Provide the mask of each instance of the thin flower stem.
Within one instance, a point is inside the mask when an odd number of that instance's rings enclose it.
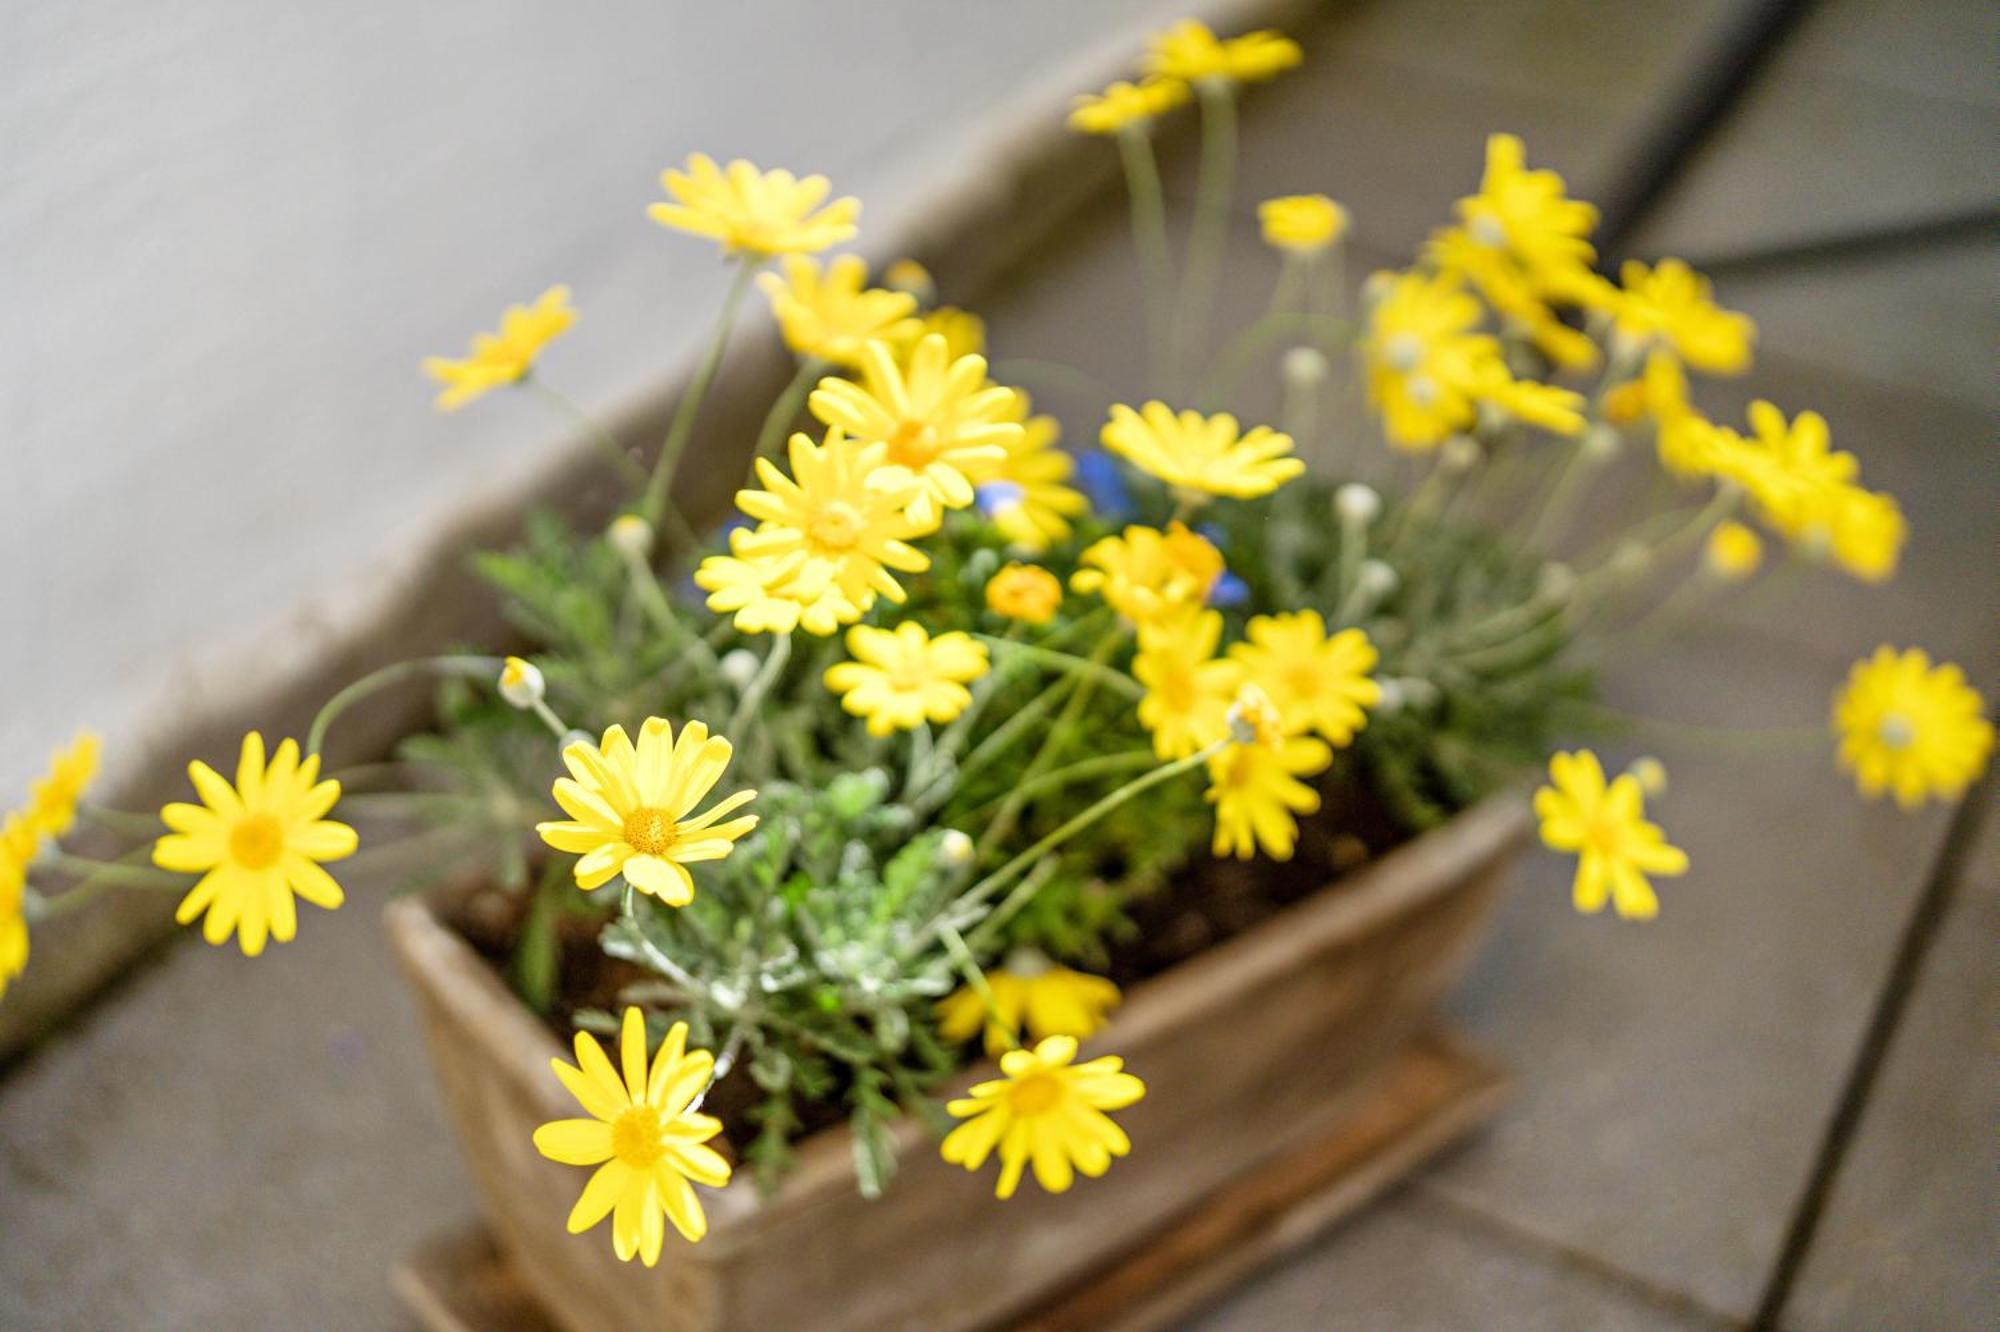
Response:
[[[1346,321],[1335,316],[1306,312],[1283,312],[1263,316],[1236,336],[1217,358],[1214,371],[1202,383],[1196,402],[1205,410],[1214,410],[1226,400],[1254,359],[1279,339],[1289,335],[1303,337],[1338,361],[1339,355],[1344,354],[1353,329]]]
[[[802,404],[815,381],[831,368],[828,363],[816,357],[807,356],[802,358],[792,378],[773,402],[760,428],[749,469],[754,476],[756,459],[776,456],[786,437],[786,428],[796,420]]]
[[[629,880],[624,883],[621,895],[621,915],[632,924],[631,934],[636,940],[649,965],[681,987],[692,997],[706,998],[708,992],[705,986],[651,942],[640,925],[636,911],[636,890]]]
[[[1135,699],[1144,697],[1145,689],[1129,676],[1106,666],[1100,661],[1036,645],[1012,641],[1008,638],[975,632],[974,637],[1000,653],[1033,661],[1069,676],[1088,675],[1104,685]]]
[[[1027,785],[1029,796],[1039,795],[1073,783],[1137,768],[1149,767],[1157,760],[1152,749],[1136,749],[1081,760],[1045,774]],[[997,805],[1005,797],[996,797],[966,814],[967,821],[980,817],[991,807]]]
[[[604,426],[571,397],[543,381],[531,371],[516,381],[572,419],[597,445],[609,464],[638,492],[646,483],[647,473]]]
[[[122,888],[168,889],[185,892],[193,880],[190,875],[162,870],[137,861],[150,855],[152,846],[148,844],[115,861],[107,862],[63,852],[54,853],[46,862],[51,868],[80,876],[75,884],[57,896],[39,896],[31,920],[52,919],[76,911],[111,890]]]
[[[1188,374],[1210,319],[1233,193],[1236,150],[1235,84],[1225,79],[1204,79],[1195,85],[1201,108],[1201,149],[1195,201],[1180,303],[1173,326],[1171,375],[1177,381]]]
[[[757,674],[746,688],[730,720],[729,735],[739,734],[761,704],[788,662],[791,652],[791,635],[773,635],[773,641]]]
[[[986,901],[1014,880],[1016,876],[1071,838],[1126,803],[1154,787],[1202,765],[1232,742],[1223,738],[1188,756],[1162,765],[1112,791],[971,886],[952,903],[945,915],[955,916]],[[993,920],[991,916],[974,931],[977,938]],[[931,929],[948,922],[941,916]]]
[[[1572,444],[1555,482],[1525,540],[1525,545],[1532,550],[1548,551],[1564,532],[1573,505],[1585,485],[1596,473],[1595,460],[1589,457],[1582,441]]]
[[[439,656],[394,663],[363,677],[340,690],[323,705],[312,721],[306,743],[306,754],[311,755],[319,753],[330,725],[351,706],[386,688],[423,675],[460,676],[496,683],[503,663],[496,658],[477,656]]]
[[[1139,256],[1148,329],[1151,373],[1156,384],[1162,384],[1170,348],[1174,291],[1163,192],[1150,137],[1143,123],[1135,122],[1118,131],[1117,138],[1130,204],[1135,247]]]
[[[1097,681],[1094,674],[1080,673],[1072,677],[1072,686],[1064,707],[1035,756],[1023,770],[1021,776],[979,840],[975,852],[975,863],[1011,834],[1025,802],[1024,787],[1048,768],[1069,740],[1069,734],[1094,694]],[[1093,666],[1102,667],[1125,637],[1126,629],[1115,623],[1102,636],[1088,659]]]
[[[741,304],[762,261],[747,256],[739,260],[737,271],[726,295],[709,342],[691,380],[676,409],[645,490],[639,510],[641,516],[657,525],[668,513],[691,546],[694,540],[692,531],[668,499],[677,466],[691,436],[700,407],[717,372]]]
[[[939,921],[938,934],[948,954],[986,1010],[989,1024],[1003,1033],[1011,1047],[1020,1048],[1019,1034],[1001,1015],[997,1001],[983,970],[979,966],[967,943],[956,928],[947,922]]]
[[[85,820],[114,832],[156,834],[161,826],[158,815],[113,809],[87,801],[79,804],[79,813]]]
[[[1061,698],[1063,686],[1069,682],[1069,676],[1053,682],[1032,700],[1017,711],[976,746],[957,770],[961,788],[971,776],[982,771],[1032,729]]]

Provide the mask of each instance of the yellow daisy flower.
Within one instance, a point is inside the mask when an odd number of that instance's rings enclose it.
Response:
[[[1081,568],[1071,577],[1071,589],[1083,594],[1098,593],[1133,625],[1153,624],[1200,609],[1225,568],[1220,552],[1204,537],[1176,521],[1164,531],[1139,525],[1128,526],[1119,534],[1102,538],[1086,549],[1079,558]]]
[[[1223,630],[1223,616],[1217,611],[1207,610],[1141,626],[1131,675],[1147,689],[1136,710],[1140,722],[1152,736],[1156,754],[1165,761],[1182,758],[1229,734],[1228,714],[1244,675],[1241,664],[1217,655]]]
[[[929,558],[908,543],[932,529],[910,516],[920,488],[916,478],[887,472],[885,444],[858,445],[835,427],[818,446],[802,433],[793,435],[788,448],[793,476],[788,477],[769,459],[758,459],[755,469],[765,488],[739,491],[736,502],[743,513],[761,523],[754,531],[738,530],[731,539],[733,557],[710,557],[697,573],[696,582],[711,591],[711,609],[738,611],[738,626],[748,632],[766,631],[743,621],[741,610],[773,611],[756,598],[743,599],[754,581],[760,598],[789,600],[800,609],[795,622],[822,637],[865,614],[879,594],[900,605],[907,595],[891,571],[914,573],[929,569]],[[754,568],[756,579],[746,577],[742,561]]]
[[[68,746],[52,755],[47,774],[33,784],[31,799],[26,811],[26,820],[42,835],[52,839],[62,837],[74,825],[78,805],[83,793],[98,770],[101,742],[95,733],[84,731],[77,734]]]
[[[980,504],[1009,543],[1028,553],[1039,553],[1072,534],[1072,520],[1089,512],[1088,498],[1068,484],[1077,469],[1074,458],[1059,446],[1060,425],[1052,415],[1030,416],[1031,404],[1026,392],[1017,392],[1015,406],[1002,418],[1021,421],[1020,436],[1002,445],[1005,454],[999,462],[977,468],[971,478],[978,490]]]
[[[517,383],[530,372],[543,348],[575,323],[576,311],[569,306],[570,288],[558,284],[545,291],[532,306],[509,306],[503,314],[499,332],[475,334],[469,356],[458,360],[433,356],[423,362],[424,373],[446,386],[435,401],[437,409],[451,411],[493,389]]]
[[[1801,412],[1788,423],[1780,409],[1760,399],[1749,406],[1752,439],[1721,456],[1716,469],[1745,487],[1758,514],[1780,533],[1809,551],[1831,556],[1857,576],[1872,581],[1884,580],[1894,571],[1907,528],[1893,497],[1864,490],[1858,483],[1859,464],[1852,454],[1832,448],[1827,422],[1817,412]]]
[[[783,275],[762,272],[757,279],[769,299],[786,346],[798,355],[850,366],[858,364],[865,344],[872,339],[892,339],[915,327],[916,298],[904,292],[866,288],[866,262],[856,255],[842,255],[829,262],[823,275],[817,262],[803,255],[789,254],[782,259]]]
[[[1487,141],[1485,166],[1479,192],[1459,200],[1455,207],[1465,239],[1478,248],[1505,260],[1520,273],[1537,303],[1550,299],[1578,301],[1599,293],[1602,285],[1592,272],[1596,252],[1588,238],[1598,219],[1593,205],[1567,197],[1565,179],[1553,170],[1526,168],[1524,143],[1512,134],[1492,134]],[[1498,270],[1473,263],[1467,272],[1483,289]],[[1515,292],[1503,287],[1487,296],[1506,314]]]
[[[973,1084],[964,1097],[947,1102],[947,1112],[966,1121],[945,1137],[940,1149],[943,1160],[976,1172],[997,1149],[1001,1167],[995,1191],[999,1199],[1012,1197],[1029,1162],[1040,1185],[1051,1194],[1068,1191],[1078,1171],[1092,1179],[1106,1173],[1112,1158],[1130,1152],[1129,1138],[1105,1112],[1128,1107],[1145,1096],[1144,1082],[1123,1070],[1123,1060],[1111,1055],[1074,1065],[1078,1042],[1069,1036],[1050,1036],[1032,1049],[1009,1050],[999,1058],[1003,1078]]]
[[[1334,746],[1347,746],[1367,721],[1365,710],[1380,702],[1381,687],[1369,674],[1378,662],[1378,652],[1363,630],[1349,627],[1328,637],[1322,617],[1317,611],[1307,611],[1253,617],[1245,627],[1245,641],[1233,645],[1229,655],[1241,665],[1248,677],[1267,693],[1279,713],[1299,729],[1316,731]]]
[[[1310,255],[1324,251],[1342,238],[1348,229],[1349,215],[1341,205],[1322,194],[1275,197],[1258,204],[1258,214],[1262,238],[1267,244],[1288,254]]]
[[[1150,401],[1137,411],[1124,404],[1115,404],[1099,436],[1105,447],[1184,495],[1204,498],[1217,495],[1245,499],[1264,496],[1305,471],[1304,462],[1290,455],[1292,438],[1262,425],[1241,433],[1236,418],[1226,413],[1206,417],[1192,410],[1175,411],[1162,402]]]
[[[7,987],[24,969],[29,959],[30,939],[24,912],[27,872],[39,848],[40,838],[38,832],[22,813],[9,813],[0,823],[0,997],[4,997]]]
[[[942,724],[957,718],[972,699],[964,685],[986,674],[989,665],[987,648],[963,632],[949,632],[933,638],[916,622],[905,621],[891,631],[857,624],[847,632],[847,645],[854,660],[829,666],[823,678],[828,689],[840,695],[845,711],[866,719],[869,734],[883,737],[897,730],[915,730],[927,721]]]
[[[1650,268],[1641,261],[1629,260],[1622,265],[1620,286],[1611,302],[1616,335],[1633,345],[1667,347],[1693,368],[1716,374],[1739,374],[1749,368],[1756,326],[1747,315],[1722,309],[1713,301],[1711,282],[1678,259],[1668,258]]]
[[[719,1189],[729,1182],[732,1167],[707,1143],[721,1132],[721,1121],[695,1110],[713,1075],[714,1059],[708,1051],[686,1049],[687,1023],[674,1023],[648,1068],[645,1023],[639,1007],[626,1008],[621,1031],[622,1079],[594,1035],[579,1031],[574,1038],[576,1065],[554,1058],[550,1067],[590,1117],[552,1121],[537,1128],[532,1139],[539,1154],[562,1165],[596,1166],[567,1220],[568,1233],[580,1234],[611,1215],[615,1253],[622,1262],[637,1256],[648,1268],[657,1264],[662,1251],[665,1219],[690,1243],[703,1239],[708,1224],[692,1183]]]
[[[924,305],[936,299],[937,289],[935,280],[926,267],[912,258],[903,258],[891,262],[884,271],[883,278],[885,285],[892,290],[909,294]]]
[[[1019,439],[1023,429],[1013,414],[1016,390],[989,383],[985,358],[976,354],[950,359],[945,337],[930,333],[919,342],[906,367],[898,365],[889,343],[874,341],[863,350],[860,383],[832,377],[823,379],[807,400],[811,412],[824,423],[845,430],[858,441],[885,444],[887,466],[904,469],[922,483],[911,516],[923,525],[935,522],[940,508],[962,508],[973,503],[974,490],[970,475],[1004,461],[1006,445]]]
[[[762,171],[740,158],[721,168],[707,155],[696,153],[689,158],[684,171],[666,170],[660,184],[675,202],[654,202],[647,213],[659,225],[719,242],[725,253],[744,253],[758,257],[789,253],[815,253],[853,238],[861,203],[850,195],[821,206],[829,191],[829,181],[821,175],[796,178],[786,170]]]
[[[976,990],[964,985],[936,1005],[940,1035],[949,1042],[962,1043],[984,1031],[985,1051],[995,1059],[1014,1046],[1017,1037],[1028,1036],[1037,1041],[1056,1035],[1085,1040],[1103,1027],[1108,1012],[1122,1000],[1118,987],[1109,980],[1051,963],[1038,953],[1026,950],[1009,959],[1007,968],[987,971],[984,976],[994,1004],[992,1013]]]
[[[1188,101],[1190,93],[1186,83],[1176,79],[1148,78],[1136,84],[1124,81],[1114,82],[1100,94],[1079,94],[1066,121],[1069,127],[1080,132],[1103,135],[1114,134],[1133,126],[1142,126]]]
[[[1956,800],[1982,772],[1994,745],[1994,726],[1984,717],[1982,700],[1954,663],[1933,664],[1923,649],[1896,650],[1885,645],[1854,666],[1834,702],[1833,723],[1840,737],[1838,760],[1843,770],[1852,772],[1863,795],[1873,800],[1888,791],[1904,809],[1915,808],[1927,799]]]
[[[1045,625],[1052,620],[1060,607],[1063,596],[1062,585],[1055,575],[1041,566],[1010,562],[989,579],[985,588],[985,600],[989,609],[1003,617],[1033,626]]]
[[[1371,405],[1380,413],[1390,443],[1410,451],[1425,451],[1475,426],[1482,401],[1522,420],[1567,436],[1580,433],[1584,425],[1582,397],[1568,390],[1515,379],[1508,370],[1498,340],[1477,330],[1484,312],[1455,274],[1411,271],[1377,276],[1376,293],[1362,347]]]
[[[320,866],[353,854],[359,843],[353,827],[323,818],[337,802],[342,787],[336,779],[319,780],[320,757],[315,754],[301,758],[296,741],[285,739],[267,764],[263,737],[255,730],[243,737],[234,787],[204,762],[191,762],[188,772],[202,804],[170,803],[161,810],[161,821],[172,831],[155,842],[151,859],[162,869],[203,875],[178,905],[176,921],[184,926],[205,912],[203,938],[219,947],[234,932],[243,955],[259,956],[269,939],[287,943],[296,936],[295,896],[327,910],[337,909],[345,899],[340,885]]]
[[[904,325],[889,339],[894,358],[899,365],[907,364],[925,337],[936,335],[945,338],[947,359],[954,362],[968,355],[984,355],[986,350],[985,322],[977,315],[957,307],[943,306],[925,312],[913,325]]]
[[[1195,83],[1205,79],[1222,79],[1240,83],[1263,82],[1301,63],[1302,53],[1297,43],[1276,31],[1260,30],[1229,39],[1219,39],[1204,23],[1185,18],[1151,39],[1143,64],[1147,75]]]
[[[1425,258],[1438,272],[1469,281],[1511,330],[1525,337],[1562,369],[1582,371],[1594,368],[1600,353],[1589,335],[1562,322],[1550,303],[1601,304],[1610,285],[1590,272],[1584,275],[1594,286],[1571,283],[1558,290],[1545,289],[1505,250],[1480,243],[1462,225],[1438,229],[1426,244]]]
[[[717,802],[701,815],[689,817],[720,779],[733,753],[731,744],[697,720],[685,723],[677,739],[668,720],[652,716],[642,725],[636,746],[619,724],[607,728],[597,746],[583,740],[565,747],[562,757],[571,776],[555,781],[552,795],[571,819],[538,823],[535,831],[555,850],[579,855],[573,874],[578,888],[591,891],[620,875],[637,890],[675,907],[687,905],[695,891],[688,864],[723,859],[759,821],[754,814],[718,821],[754,798],[756,790],[740,790]]]
[[[1753,530],[1741,523],[1730,521],[1718,525],[1709,535],[1704,550],[1703,566],[1714,576],[1725,582],[1740,582],[1753,576],[1762,562],[1762,542]]]
[[[1317,775],[1330,765],[1333,751],[1323,740],[1301,734],[1299,719],[1283,716],[1257,684],[1243,684],[1228,718],[1241,737],[1209,760],[1210,786],[1204,798],[1217,808],[1212,854],[1249,859],[1260,849],[1275,860],[1290,860],[1297,842],[1297,815],[1314,813],[1320,808],[1320,795],[1301,779]]]
[[[1539,788],[1533,798],[1543,844],[1554,850],[1580,856],[1573,886],[1573,902],[1579,913],[1594,914],[1609,900],[1620,918],[1645,921],[1658,915],[1658,901],[1647,876],[1675,877],[1685,873],[1689,863],[1685,852],[1667,843],[1660,827],[1644,818],[1644,793],[1638,776],[1626,772],[1608,783],[1597,756],[1588,750],[1553,755],[1548,766],[1553,785]]]

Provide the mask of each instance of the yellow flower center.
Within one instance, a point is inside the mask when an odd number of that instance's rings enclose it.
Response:
[[[1171,711],[1185,713],[1193,710],[1197,695],[1193,672],[1174,670],[1165,674],[1159,679],[1157,690],[1162,700]]]
[[[813,542],[824,548],[837,551],[849,550],[856,545],[866,528],[866,520],[858,509],[847,501],[833,500],[822,505],[814,512],[807,525],[807,533]]]
[[[937,431],[929,422],[908,420],[901,422],[888,440],[888,461],[919,471],[937,459],[939,452]]]
[[[1017,1117],[1028,1118],[1043,1115],[1054,1109],[1063,1097],[1064,1085],[1056,1075],[1045,1072],[1037,1072],[1016,1082],[1009,1091],[1009,1106]]]
[[[640,807],[633,810],[625,819],[622,830],[623,840],[639,853],[656,856],[665,854],[677,841],[678,829],[674,818],[664,810],[650,807]]]
[[[647,1169],[658,1163],[665,1154],[663,1118],[657,1108],[641,1103],[621,1112],[612,1125],[612,1151],[617,1160],[633,1169]]]
[[[1878,725],[1878,736],[1882,744],[1889,749],[1900,751],[1909,748],[1916,740],[1916,727],[1906,715],[1892,712],[1884,715]]]
[[[267,814],[253,813],[241,818],[230,831],[229,848],[232,860],[244,869],[257,870],[269,867],[277,860],[284,847],[283,829],[278,820]]]
[[[1623,825],[1616,820],[1602,815],[1590,817],[1585,826],[1585,842],[1592,848],[1607,856],[1617,856],[1623,842]]]

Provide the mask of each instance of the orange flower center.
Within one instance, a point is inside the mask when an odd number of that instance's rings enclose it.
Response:
[[[807,533],[813,542],[823,548],[836,551],[849,550],[857,544],[866,528],[866,520],[858,509],[847,501],[835,500],[821,505],[813,514],[807,525]]]
[[[675,819],[664,810],[650,807],[641,807],[633,810],[625,819],[622,830],[623,840],[639,853],[655,856],[663,855],[675,844],[679,831]]]
[[[1061,1080],[1051,1073],[1039,1072],[1017,1081],[1009,1091],[1009,1105],[1017,1117],[1033,1117],[1045,1114],[1054,1109],[1063,1097],[1064,1086]]]
[[[612,1148],[614,1156],[622,1163],[634,1169],[646,1169],[658,1163],[665,1154],[664,1131],[665,1125],[659,1110],[650,1105],[640,1104],[623,1111],[612,1124]]]
[[[283,829],[277,820],[268,814],[248,814],[238,821],[230,832],[229,843],[231,858],[244,869],[257,870],[267,868],[277,860],[284,847]]]
[[[939,452],[937,432],[931,424],[922,421],[906,420],[899,424],[888,440],[888,461],[919,471],[937,459]]]

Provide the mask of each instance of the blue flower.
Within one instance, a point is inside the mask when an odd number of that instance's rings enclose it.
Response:
[[[981,511],[989,517],[993,517],[1019,506],[1025,498],[1025,490],[1020,484],[1010,481],[997,481],[977,486],[975,494],[976,502]]]
[[[1206,604],[1212,607],[1227,608],[1242,605],[1249,599],[1250,590],[1246,582],[1236,574],[1225,570],[1217,579],[1210,589]]]
[[[1100,448],[1086,448],[1076,452],[1076,482],[1097,514],[1112,523],[1122,522],[1133,514],[1132,500],[1118,465],[1109,453]]]

